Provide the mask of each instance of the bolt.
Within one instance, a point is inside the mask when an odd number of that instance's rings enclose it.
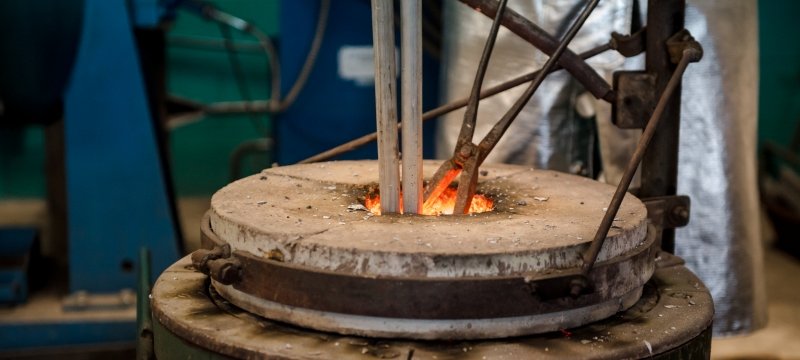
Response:
[[[578,297],[582,291],[583,289],[583,287],[581,285],[577,284],[572,284],[570,290],[570,296],[574,297]]]
[[[586,279],[582,277],[577,277],[573,278],[570,282],[570,295],[574,298],[578,297],[583,292],[587,285]]]
[[[221,283],[229,284],[235,282],[239,277],[239,268],[231,264],[226,264],[220,271],[219,279]]]
[[[241,267],[238,260],[234,258],[227,258],[223,259],[219,259],[207,262],[210,272],[210,276],[215,280],[225,285],[229,285],[240,280],[241,271]]]
[[[673,216],[674,216],[682,222],[685,222],[689,217],[689,212],[688,208],[682,205],[680,205],[673,208],[672,211]]]

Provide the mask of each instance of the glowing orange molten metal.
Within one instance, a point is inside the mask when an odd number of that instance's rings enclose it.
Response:
[[[442,192],[439,198],[423,207],[422,215],[451,215],[454,209],[457,193],[456,188],[449,187]],[[470,214],[486,212],[493,210],[493,201],[482,195],[476,194],[471,202],[469,210]],[[379,194],[374,194],[366,197],[364,205],[369,210],[374,214],[381,215],[380,198]],[[400,206],[401,214],[403,209],[402,194],[400,200]]]

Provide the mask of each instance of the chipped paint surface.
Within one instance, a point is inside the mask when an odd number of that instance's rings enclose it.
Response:
[[[347,208],[362,201],[369,187],[377,183],[377,164],[373,161],[345,161],[274,168],[230,184],[215,194],[212,200],[211,226],[216,234],[235,249],[266,257],[281,255],[284,261],[320,269],[369,276],[411,276],[448,277],[513,275],[580,266],[580,253],[592,238],[614,191],[613,187],[584,178],[555,172],[510,165],[484,165],[489,175],[480,177],[479,190],[495,199],[496,211],[472,216],[365,216],[364,212]],[[602,261],[615,257],[637,247],[646,235],[646,209],[638,199],[630,195],[625,200],[598,260]],[[432,171],[439,162],[425,162],[425,170]]]

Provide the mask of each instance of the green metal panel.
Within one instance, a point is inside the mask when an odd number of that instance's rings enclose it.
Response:
[[[242,142],[270,134],[270,119],[263,115],[256,117],[238,115],[234,116],[209,116],[197,122],[176,128],[171,133],[172,172],[178,196],[209,195],[229,182],[229,158],[236,146]],[[228,55],[223,48],[194,47],[176,44],[179,39],[190,39],[214,42],[223,39],[218,25],[184,12],[179,12],[179,16],[168,34],[168,93],[204,102],[242,100],[241,95],[236,83]],[[222,10],[253,22],[271,36],[278,30],[278,1],[228,0],[215,2]],[[244,51],[237,54],[252,98],[266,99],[268,95],[268,60],[265,54],[255,51]],[[254,173],[267,166],[271,160],[265,155],[251,160],[245,171]],[[255,44],[254,39],[231,31],[234,40]]]
[[[0,129],[0,199],[7,198],[35,198],[44,196],[45,188],[44,155],[44,132],[42,126],[28,126],[21,128],[6,128]]]
[[[800,1],[793,1],[759,0],[760,42],[760,87],[759,110],[759,143],[769,140],[784,145],[788,145],[800,119],[800,41],[796,40],[800,32],[800,24],[797,20],[797,14],[800,14]]]
[[[229,157],[234,148],[242,141],[258,138],[271,126],[266,116],[259,116],[261,130],[257,130],[249,116],[213,116],[175,129],[170,134],[172,170],[178,196],[208,195],[229,182]],[[197,49],[171,44],[167,50],[168,91],[173,94],[205,102],[241,100],[226,52],[221,50]],[[44,149],[44,133],[40,126],[30,126],[20,129],[0,129],[0,198],[42,198],[45,192]],[[278,27],[278,1],[234,0],[214,2],[222,9],[255,23],[270,35],[276,34]],[[266,55],[256,52],[243,52],[239,56],[252,96],[265,99],[268,94],[267,87],[269,81]],[[169,29],[168,37],[181,36],[218,40],[222,38],[218,25],[181,11],[178,17]],[[255,172],[269,163],[268,156],[251,159],[244,171]],[[251,42],[255,41],[233,31],[233,39]]]

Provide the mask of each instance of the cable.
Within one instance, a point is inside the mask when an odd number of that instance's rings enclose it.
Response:
[[[253,125],[260,134],[265,137],[269,137],[270,131],[263,125],[258,117],[254,112],[250,111],[250,107],[252,99],[243,71],[236,52],[233,48],[233,42],[229,28],[223,24],[219,24],[220,31],[223,36],[226,50],[233,73],[240,95],[245,101],[245,110],[250,116],[251,121]]]
[[[330,8],[330,0],[321,0],[319,13],[314,36],[310,49],[300,73],[295,82],[287,94],[285,99],[281,104],[277,112],[282,112],[292,105],[307,81],[314,66],[323,40]]]
[[[208,20],[215,21],[222,26],[229,27],[250,35],[257,39],[269,59],[269,72],[271,76],[270,94],[268,112],[273,114],[283,112],[292,105],[308,80],[315,64],[323,39],[330,9],[330,0],[321,0],[319,13],[314,34],[309,51],[299,74],[286,96],[285,100],[281,100],[281,85],[280,64],[274,44],[267,34],[251,23],[228,13],[222,11],[210,3],[198,0],[183,1],[179,4]],[[231,51],[236,51],[231,47],[225,46]]]

